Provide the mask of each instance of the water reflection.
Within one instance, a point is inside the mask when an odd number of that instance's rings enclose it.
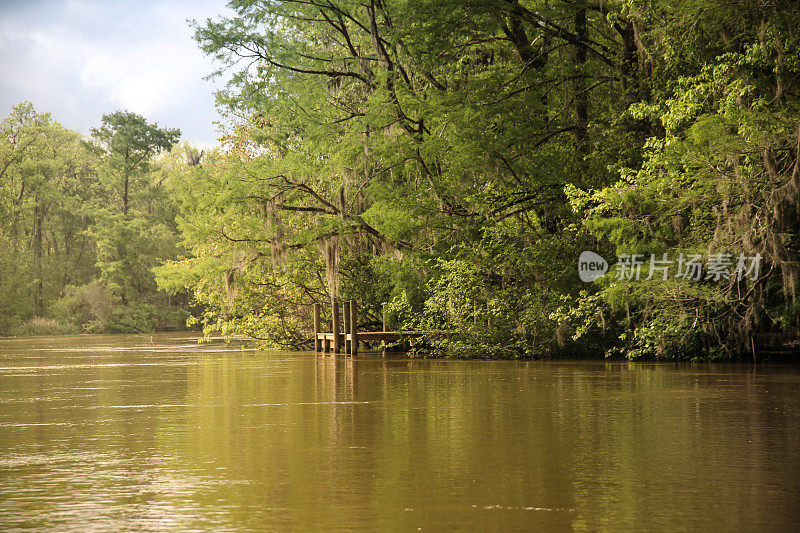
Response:
[[[441,361],[393,359],[366,356],[356,359],[253,352],[225,346],[198,346],[182,336],[156,336],[155,342],[136,336],[122,337],[5,341],[0,349],[0,527],[45,526],[61,530],[134,530],[415,529],[526,530],[534,528],[591,530],[790,529],[800,525],[800,425],[800,374],[788,368],[608,363]]]

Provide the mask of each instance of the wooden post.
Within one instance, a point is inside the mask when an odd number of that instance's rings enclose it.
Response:
[[[314,303],[314,340],[315,352],[320,353],[322,350],[322,342],[319,337],[320,329],[320,311],[321,311],[319,303]]]
[[[343,304],[344,328],[343,335],[343,350],[346,355],[350,353],[349,343],[346,336],[350,333],[350,301],[344,301]]]
[[[332,314],[332,322],[333,344],[333,353],[338,355],[341,351],[340,324],[339,310],[338,303],[333,297],[331,302]]]
[[[382,305],[382,330],[384,333],[388,331],[387,328],[387,319],[386,308],[387,304],[384,302]],[[381,340],[382,354],[385,358],[386,354],[386,343],[385,339]]]
[[[356,300],[351,300],[349,305],[350,317],[349,322],[351,337],[351,341],[350,352],[351,356],[357,355],[358,351],[358,342],[357,319],[357,311],[358,305]]]
[[[331,340],[326,337],[323,341],[324,351],[325,353],[329,353],[331,349],[331,345],[330,341]]]

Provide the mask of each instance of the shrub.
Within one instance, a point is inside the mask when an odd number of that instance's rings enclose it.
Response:
[[[80,328],[74,325],[61,323],[52,318],[38,317],[34,317],[12,330],[14,335],[19,336],[65,335],[80,333]]]
[[[111,312],[112,303],[103,287],[98,282],[92,282],[79,287],[67,286],[62,293],[62,297],[51,306],[48,314],[60,322],[71,325],[78,326],[82,331],[91,332],[103,332],[106,328]]]

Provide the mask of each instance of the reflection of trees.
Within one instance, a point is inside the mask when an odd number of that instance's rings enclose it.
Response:
[[[160,525],[189,529],[323,529],[367,527],[371,529],[445,528],[455,522],[475,529],[673,529],[676,519],[691,529],[761,529],[799,517],[786,503],[800,499],[796,482],[800,449],[796,376],[764,369],[750,374],[739,367],[584,363],[445,361],[321,357],[223,352],[170,355],[125,349],[131,338],[106,338],[107,348],[19,361],[40,369],[0,375],[3,404],[0,421],[29,427],[3,426],[2,497],[22,488],[37,490],[39,523],[48,524],[69,512],[73,525],[99,514],[122,529],[148,529]],[[23,514],[23,503],[4,503],[5,516]],[[47,340],[10,341],[41,348]],[[79,349],[86,340],[71,340]]]
[[[751,376],[736,374],[735,399],[716,385],[726,380],[719,375],[677,371],[669,367],[616,364],[507,363],[298,357],[283,359],[212,356],[190,373],[189,394],[193,407],[187,421],[185,460],[203,476],[219,480],[221,485],[198,496],[211,506],[220,498],[230,504],[234,526],[302,524],[321,528],[346,527],[369,522],[377,527],[446,524],[484,506],[499,505],[508,524],[601,529],[650,521],[665,528],[675,516],[659,515],[660,506],[684,510],[686,517],[708,517],[708,511],[697,514],[701,491],[718,494],[718,501],[739,503],[735,514],[718,518],[730,524],[743,513],[767,513],[757,508],[758,497],[741,503],[742,490],[764,484],[777,467],[769,461],[769,444],[764,441],[763,425],[789,428],[767,413]],[[555,511],[525,514],[523,507],[549,508]],[[475,523],[494,524],[488,515],[478,513]],[[742,410],[741,417],[726,411],[728,401]],[[742,470],[732,465],[743,460],[751,466]],[[787,444],[793,430],[786,429],[781,440]]]

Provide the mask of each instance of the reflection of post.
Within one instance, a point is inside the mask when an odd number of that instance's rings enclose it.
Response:
[[[358,305],[356,300],[351,300],[349,306],[350,316],[349,321],[351,338],[350,355],[357,355],[358,351],[358,342],[357,319],[357,315]]]
[[[345,401],[356,401],[356,389],[355,385],[357,381],[357,377],[355,373],[355,360],[351,358],[350,360],[346,359],[344,363],[345,369],[345,376],[346,392]]]
[[[313,315],[314,325],[314,340],[315,352],[320,353],[322,350],[322,342],[319,335],[321,329],[320,324],[320,303],[314,303]]]
[[[343,304],[343,319],[344,324],[343,339],[343,351],[346,355],[350,352],[349,347],[349,343],[346,336],[350,333],[350,301],[344,301]]]
[[[382,329],[384,333],[387,332],[387,319],[386,308],[387,304],[384,302],[382,305]],[[386,339],[381,339],[382,355],[386,357]]]
[[[338,303],[334,297],[331,301],[332,315],[332,322],[333,344],[333,354],[339,354],[341,350],[340,328],[339,311]]]

